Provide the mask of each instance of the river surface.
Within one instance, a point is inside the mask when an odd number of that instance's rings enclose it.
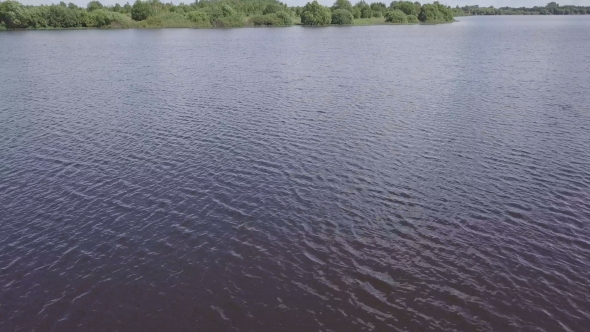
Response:
[[[470,17],[448,25],[204,30],[135,30],[25,31],[0,33],[0,331],[471,331],[586,331],[590,323],[590,16],[536,17]]]

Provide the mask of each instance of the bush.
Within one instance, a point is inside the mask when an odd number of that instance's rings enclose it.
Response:
[[[141,22],[144,23],[140,26],[145,27],[152,27],[154,28],[159,27],[162,25],[162,21],[161,17],[157,16],[149,16],[148,18]]]
[[[82,16],[80,11],[74,11],[62,6],[56,5],[51,5],[44,11],[42,15],[46,18],[47,25],[52,27],[61,28],[69,28],[78,27],[82,26],[80,17]],[[32,18],[29,10],[29,21],[28,25],[32,25],[30,23]]]
[[[397,10],[388,11],[385,16],[385,21],[387,22],[399,24],[408,23],[408,20],[406,14],[400,10],[395,9]]]
[[[236,13],[234,9],[228,5],[227,4],[223,4],[222,6],[221,4],[221,10],[223,14],[223,17],[227,17],[234,16]]]
[[[381,11],[372,11],[372,13],[373,17],[378,18],[384,17],[383,16]]]
[[[308,2],[304,7],[301,14],[301,24],[306,25],[314,26],[329,25],[331,22],[331,14],[330,10],[321,5],[315,0],[310,3]]]
[[[361,18],[361,10],[358,8],[356,7],[352,9],[352,12],[354,19],[358,19]]]
[[[291,15],[288,13],[284,11],[280,11],[275,14],[280,21],[282,26],[288,26],[293,25],[293,21]]]
[[[244,26],[244,21],[243,16],[239,14],[235,14],[230,16],[224,17],[218,19],[213,22],[211,22],[214,27],[226,28],[235,27],[240,27]]]
[[[264,15],[260,14],[254,16],[249,19],[250,23],[255,26],[272,26],[276,24],[277,20],[276,15],[272,14],[270,14]]]
[[[419,23],[419,21],[417,17],[418,16],[412,15],[407,15],[407,22],[410,23],[414,23],[412,24]]]
[[[127,16],[123,14],[109,11],[105,9],[98,9],[90,12],[80,12],[80,22],[81,26],[88,27],[108,27],[127,28],[132,26],[132,20]]]
[[[186,14],[187,19],[191,21],[193,23],[198,27],[209,27],[211,26],[209,18],[207,14],[203,12],[199,11],[191,11]]]
[[[350,25],[354,24],[354,19],[353,14],[348,11],[349,10],[341,9],[336,9],[332,14],[332,19],[331,23],[333,24],[342,25]]]
[[[116,13],[109,12],[104,9],[95,9],[89,13],[89,18],[90,16],[94,24],[93,26],[96,27],[101,27],[110,25],[112,22],[114,17],[110,14],[114,14]]]
[[[439,23],[450,22],[454,21],[454,17],[451,9],[444,6],[438,3],[428,4],[423,5],[420,12],[418,16],[419,21],[427,23]]]
[[[167,12],[169,13],[163,13],[156,16],[152,16],[147,19],[149,21],[153,18],[159,20],[159,25],[155,25],[154,27],[167,28],[191,28],[195,26],[187,17],[179,13],[173,13]]]
[[[257,15],[250,18],[250,22],[255,26],[287,26],[292,25],[292,20],[289,14],[283,11],[272,14],[262,15]]]

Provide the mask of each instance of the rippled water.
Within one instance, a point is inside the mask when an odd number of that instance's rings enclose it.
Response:
[[[0,32],[0,330],[169,331],[215,330],[274,331],[418,330],[583,331],[590,325],[590,17],[472,17],[450,25],[208,30],[36,31]]]

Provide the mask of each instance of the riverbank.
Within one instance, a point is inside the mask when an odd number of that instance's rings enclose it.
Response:
[[[337,0],[332,7],[321,6],[317,1],[309,2],[304,7],[290,7],[276,0],[223,0],[218,2],[206,1],[198,1],[190,5],[181,4],[177,6],[170,3],[164,4],[156,0],[144,2],[138,0],[132,5],[103,6],[99,1],[92,1],[84,8],[62,2],[58,5],[26,6],[16,1],[8,1],[0,2],[0,30],[21,29],[125,28],[225,28],[267,26],[284,26],[301,25],[310,26],[355,25],[408,24],[428,23],[433,24],[455,21],[451,9],[437,3],[421,5],[417,3],[398,1],[387,7],[382,3],[371,3],[359,2],[353,6],[348,0]]]

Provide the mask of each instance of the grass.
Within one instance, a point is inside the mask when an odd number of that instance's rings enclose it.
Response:
[[[374,25],[387,24],[384,17],[380,17],[382,18],[364,18],[354,19],[354,25]]]

